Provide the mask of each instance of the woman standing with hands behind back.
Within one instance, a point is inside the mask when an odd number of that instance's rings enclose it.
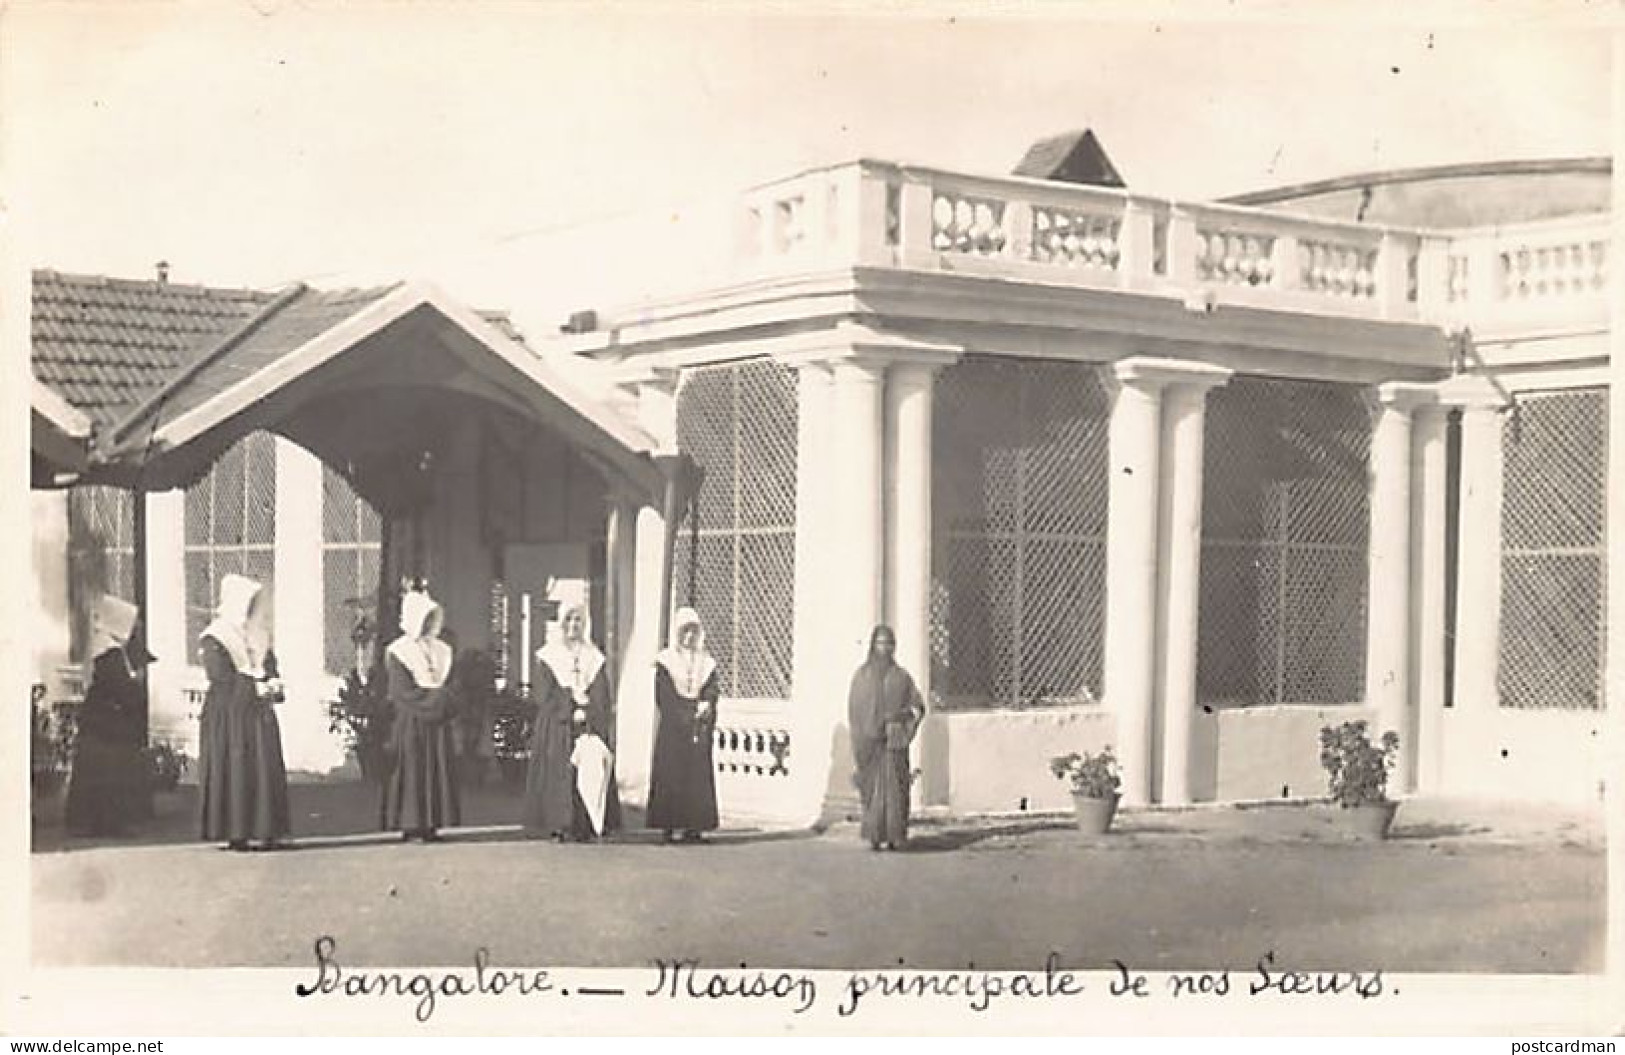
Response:
[[[443,618],[439,605],[424,591],[409,591],[401,598],[400,635],[386,650],[387,693],[394,710],[391,733],[393,765],[384,787],[381,828],[401,831],[404,839],[418,838],[425,843],[441,841],[437,829],[460,824],[460,806],[455,776],[452,731],[453,699],[449,683],[454,651],[439,636]]]
[[[671,645],[656,656],[655,699],[659,718],[653,755],[647,818],[648,827],[663,830],[668,843],[679,830],[687,842],[701,842],[701,833],[719,827],[712,753],[712,736],[720,693],[716,662],[705,649],[703,625],[697,612],[685,606],[674,615]]]

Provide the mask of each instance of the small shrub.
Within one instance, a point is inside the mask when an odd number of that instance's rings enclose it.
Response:
[[[1384,733],[1377,744],[1372,743],[1367,732],[1367,722],[1360,720],[1323,728],[1320,733],[1321,763],[1328,775],[1329,792],[1332,799],[1345,808],[1385,802],[1388,775],[1395,762],[1399,746],[1399,736],[1391,731]]]
[[[1052,758],[1049,768],[1055,777],[1069,782],[1072,793],[1095,798],[1110,798],[1118,794],[1121,785],[1117,761],[1110,746],[1097,753],[1072,753]]]

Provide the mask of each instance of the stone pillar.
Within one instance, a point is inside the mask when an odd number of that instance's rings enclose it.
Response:
[[[839,687],[840,673],[825,659],[828,637],[825,624],[840,614],[827,600],[829,558],[822,540],[831,498],[829,444],[833,376],[826,361],[808,361],[797,364],[798,412],[795,561],[791,707],[790,724],[792,743],[789,763],[796,807],[810,821],[818,818],[828,786],[825,764],[837,747],[831,743],[842,698]]]
[[[836,435],[825,440],[835,460],[829,471],[827,518],[823,520],[819,574],[825,579],[819,607],[825,647],[810,656],[812,663],[829,662],[834,684],[830,686],[821,720],[830,731],[826,738],[815,735],[809,748],[816,752],[826,740],[831,748],[824,813],[845,812],[856,799],[851,779],[853,765],[846,719],[846,681],[864,657],[872,628],[882,621],[884,609],[884,475],[883,440],[885,366],[844,358],[833,365],[828,422],[837,426]]]
[[[1411,624],[1415,630],[1411,697],[1416,701],[1415,746],[1417,793],[1436,794],[1441,785],[1447,636],[1445,593],[1448,570],[1445,557],[1446,532],[1448,407],[1430,405],[1417,408],[1413,426],[1412,476],[1413,494],[1411,514],[1414,593]]]
[[[1480,746],[1461,739],[1489,729],[1500,702],[1497,681],[1499,657],[1501,570],[1501,509],[1503,484],[1502,413],[1506,401],[1488,382],[1478,378],[1442,385],[1441,396],[1447,404],[1461,408],[1461,454],[1457,557],[1457,582],[1453,706],[1458,718],[1469,717],[1470,721],[1452,721],[1455,732],[1443,758],[1444,780],[1457,768],[1449,759],[1459,751],[1470,758]]]
[[[191,710],[185,694],[191,668],[196,665],[197,642],[187,640],[184,548],[185,526],[185,492],[179,489],[146,494],[147,610],[143,612],[149,649],[158,660],[149,668],[149,730],[154,738],[183,744],[190,758],[198,759],[199,716]],[[196,781],[196,765],[185,774],[185,780]]]
[[[1392,793],[1403,794],[1413,789],[1416,751],[1410,648],[1411,640],[1412,452],[1413,410],[1432,396],[1426,386],[1386,384],[1375,389],[1371,402],[1373,417],[1370,460],[1370,507],[1366,689],[1367,703],[1377,711],[1377,734],[1396,732],[1402,743],[1389,786]]]
[[[1156,656],[1158,484],[1162,378],[1148,359],[1127,359],[1113,365],[1114,386],[1109,433],[1109,514],[1106,550],[1107,570],[1104,694],[1116,717],[1115,749],[1121,762],[1124,803],[1138,805],[1151,801],[1152,754]]]
[[[898,361],[891,369],[886,392],[888,489],[886,618],[897,634],[897,660],[912,676],[929,706],[932,688],[931,609],[933,542],[932,504],[934,375],[940,363]],[[945,780],[927,780],[927,773],[938,774],[946,761],[941,756],[946,745],[923,730],[913,746],[913,764],[922,771],[922,779],[914,784],[916,803],[923,804],[927,788],[946,784]]]
[[[1158,567],[1158,599],[1160,607],[1156,692],[1161,765],[1157,799],[1165,805],[1189,804],[1192,729],[1197,703],[1197,665],[1205,437],[1205,407],[1208,391],[1228,381],[1230,370],[1192,365],[1182,369],[1166,368],[1169,383],[1164,393],[1160,437],[1161,498],[1159,502]]]
[[[325,670],[324,633],[325,613],[322,537],[322,465],[314,455],[292,442],[279,437],[275,441],[276,473],[275,500],[276,531],[274,555],[273,620],[274,646],[286,688],[286,701],[278,710],[287,767],[322,773],[344,764],[344,752],[339,741],[329,730],[325,704],[331,685]]]

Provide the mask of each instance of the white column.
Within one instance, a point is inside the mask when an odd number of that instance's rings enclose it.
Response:
[[[284,752],[289,768],[325,772],[344,764],[341,742],[329,731],[326,706],[331,680],[325,672],[324,641],[325,610],[322,543],[322,468],[320,460],[300,446],[279,437],[275,441],[276,461],[273,627],[274,645],[286,687],[286,702],[278,709]]]
[[[664,643],[660,641],[662,592],[667,570],[665,564],[665,518],[659,506],[643,505],[630,512],[631,583],[621,665],[617,682],[616,738],[617,742],[616,774],[624,802],[640,806],[646,804],[656,718],[653,689],[654,658]],[[655,439],[662,454],[675,451],[675,372],[658,371],[636,380],[638,424]]]
[[[887,439],[888,443],[887,590],[886,617],[897,635],[897,661],[913,676],[923,697],[929,701],[931,689],[930,613],[932,554],[932,428],[934,365],[900,362],[890,368],[886,389]],[[913,754],[916,765],[922,768],[936,764],[923,736],[916,740]],[[918,796],[928,783],[924,779],[913,785]]]
[[[1412,483],[1412,552],[1415,563],[1412,624],[1415,629],[1412,696],[1416,701],[1416,790],[1427,795],[1440,791],[1442,767],[1446,640],[1445,591],[1448,570],[1445,561],[1447,481],[1446,450],[1448,408],[1435,405],[1418,408],[1413,425]]]
[[[1109,429],[1109,502],[1104,692],[1116,718],[1116,752],[1121,762],[1124,802],[1135,806],[1151,800],[1153,699],[1155,688],[1155,659],[1158,517],[1158,479],[1162,379],[1144,368],[1144,361],[1131,359],[1114,364],[1115,387]]]
[[[1190,761],[1192,729],[1197,702],[1197,669],[1206,399],[1210,388],[1226,383],[1231,373],[1225,369],[1209,368],[1169,385],[1164,394],[1161,427],[1161,495],[1159,518],[1158,596],[1161,610],[1156,697],[1160,702],[1160,780],[1158,802],[1179,806],[1190,801]]]
[[[1463,406],[1461,434],[1462,465],[1459,521],[1458,565],[1461,570],[1457,595],[1455,708],[1493,713],[1498,706],[1497,674],[1499,651],[1501,540],[1501,505],[1503,484],[1502,417],[1499,407],[1484,405]]]
[[[158,658],[149,670],[150,729],[153,736],[183,743],[191,759],[198,758],[198,715],[192,712],[185,695],[190,669],[195,663],[196,642],[187,641],[184,550],[185,493],[181,489],[146,494],[147,609],[144,613],[149,650]],[[196,780],[195,764],[186,775],[187,780]]]
[[[805,362],[798,365],[797,518],[793,620],[793,652],[790,774],[796,808],[808,821],[817,820],[829,788],[827,762],[845,746],[834,742],[835,728],[844,715],[839,685],[841,673],[829,656],[829,643],[838,632],[839,608],[828,602],[829,573],[832,559],[824,535],[833,491],[830,486],[830,436],[836,420],[832,417],[832,372],[825,362]]]
[[[883,416],[885,367],[843,360],[833,366],[829,422],[837,434],[826,441],[834,456],[829,478],[828,518],[822,524],[824,544],[820,559],[826,582],[819,607],[825,645],[811,660],[829,663],[835,684],[829,687],[824,718],[834,727],[826,797],[843,803],[854,795],[850,781],[853,763],[846,726],[846,680],[866,655],[869,634],[883,618],[884,591]]]
[[[632,531],[632,579],[630,625],[623,642],[622,663],[617,682],[616,740],[617,753],[616,772],[624,802],[641,806],[646,803],[656,718],[653,693],[654,659],[660,648],[661,599],[665,571],[665,519],[660,509],[646,505],[636,509]]]
[[[1420,386],[1389,384],[1374,390],[1370,464],[1370,509],[1366,689],[1367,702],[1377,711],[1377,733],[1396,732],[1401,738],[1399,755],[1390,782],[1390,790],[1400,795],[1413,789],[1416,746],[1412,723],[1410,654],[1411,628],[1411,518],[1412,412],[1419,401],[1428,397]]]

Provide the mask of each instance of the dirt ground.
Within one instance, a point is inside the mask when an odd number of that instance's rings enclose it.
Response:
[[[518,801],[501,789],[476,790],[465,803],[469,827],[430,847],[370,833],[377,805],[359,784],[295,786],[296,850],[243,855],[192,842],[195,802],[188,790],[159,798],[156,818],[131,840],[68,841],[49,822],[37,827],[32,865],[33,957],[37,965],[307,966],[317,937],[332,936],[344,965],[464,966],[482,946],[494,964],[643,967],[656,958],[693,957],[708,965],[809,967],[1034,968],[1053,952],[1067,968],[1105,968],[1115,959],[1148,969],[1251,968],[1267,952],[1292,969],[1560,973],[1601,969],[1606,887],[1600,824],[1589,814],[1412,801],[1402,807],[1392,839],[1357,845],[1330,836],[1323,813],[1304,807],[1129,812],[1105,839],[1087,840],[1062,818],[1024,817],[922,823],[909,852],[875,855],[847,825],[823,833],[726,831],[703,846],[663,846],[642,831],[601,846],[526,842],[514,826]]]

